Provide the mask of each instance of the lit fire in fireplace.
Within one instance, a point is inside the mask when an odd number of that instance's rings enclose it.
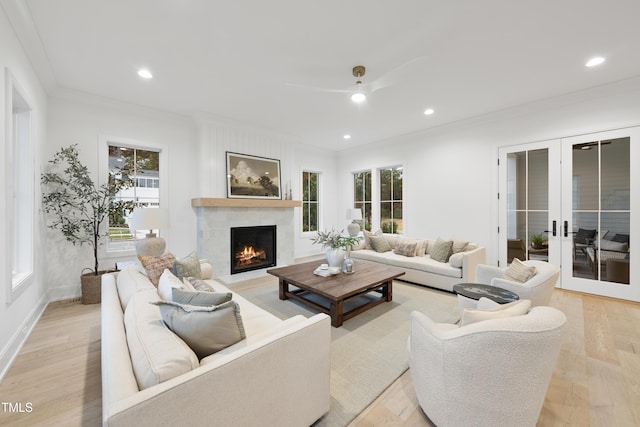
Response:
[[[260,263],[266,260],[267,256],[264,249],[260,249],[256,250],[251,246],[245,246],[240,252],[236,253],[236,265],[243,266],[250,265],[256,263]]]

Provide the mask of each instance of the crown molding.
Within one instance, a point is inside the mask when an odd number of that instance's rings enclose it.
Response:
[[[46,92],[50,94],[58,85],[49,60],[43,46],[41,38],[36,28],[29,10],[26,0],[0,0],[0,6],[4,11],[34,70],[41,82]]]

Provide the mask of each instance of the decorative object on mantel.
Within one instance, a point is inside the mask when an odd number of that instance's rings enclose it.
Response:
[[[345,257],[345,251],[350,252],[351,248],[359,243],[359,239],[355,237],[342,236],[343,230],[339,231],[333,229],[329,231],[318,231],[313,243],[322,245],[322,247],[327,249],[326,253],[327,261],[330,267],[335,267],[342,268]]]
[[[67,241],[81,246],[87,244],[93,248],[94,269],[86,268],[81,274],[82,304],[100,303],[101,276],[113,270],[99,271],[98,248],[102,238],[108,236],[107,232],[101,231],[101,225],[109,217],[131,211],[134,206],[133,201],[116,200],[116,195],[121,191],[134,185],[129,173],[134,165],[125,164],[116,174],[110,171],[107,182],[98,186],[93,182],[89,169],[80,162],[76,143],[68,147],[60,149],[48,163],[47,170],[41,174],[42,194],[42,208],[52,221],[47,224],[48,228],[60,230]],[[83,272],[91,269],[90,273]]]
[[[362,220],[362,210],[359,208],[349,208],[346,212],[346,219],[353,221],[348,224],[347,228],[348,234],[352,237],[357,236],[361,229],[360,225],[357,221]]]
[[[280,172],[280,161],[276,159],[272,159],[230,152],[227,152],[227,198],[234,198],[278,199],[282,199]]]
[[[167,208],[140,207],[133,210],[133,215],[131,223],[131,228],[135,230],[150,230],[144,239],[136,240],[136,251],[137,255],[150,256],[159,256],[163,254],[166,247],[166,243],[164,239],[156,236],[153,230],[158,230],[168,228],[169,224],[169,216]]]

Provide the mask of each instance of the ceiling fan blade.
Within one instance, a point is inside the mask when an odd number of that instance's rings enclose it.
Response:
[[[375,80],[366,84],[367,89],[371,93],[384,88],[398,83],[401,79],[398,74],[402,71],[409,68],[409,67],[418,65],[424,63],[428,60],[428,56],[419,56],[408,61],[390,70]]]
[[[351,90],[347,89],[334,89],[317,87],[311,86],[292,83],[285,83],[286,86],[289,86],[318,92],[339,93],[351,93]]]

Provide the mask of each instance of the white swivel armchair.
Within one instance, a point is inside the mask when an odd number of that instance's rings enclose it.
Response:
[[[410,371],[420,406],[433,423],[440,427],[477,426],[535,426],[539,416],[562,342],[562,331],[566,318],[563,313],[553,307],[533,307],[526,315],[481,321],[460,327],[448,324],[438,324],[422,313],[414,311],[411,316],[410,359]]]
[[[507,268],[503,268],[482,264],[477,265],[476,270],[476,283],[480,283],[490,285],[509,290],[515,293],[522,299],[530,299],[532,302],[532,306],[548,305],[554,288],[558,279],[560,272],[559,268],[547,262],[541,261],[529,260],[522,263],[531,266],[535,266],[536,270],[536,274],[527,281],[522,283],[502,278]]]

